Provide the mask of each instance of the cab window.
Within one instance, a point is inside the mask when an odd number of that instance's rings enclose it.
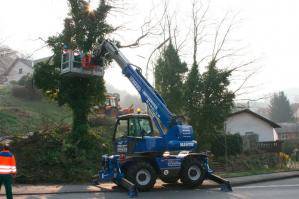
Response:
[[[145,118],[130,118],[129,121],[129,136],[138,137],[142,137],[142,135],[147,136],[151,136],[152,134],[152,127],[149,119]]]
[[[116,107],[116,104],[115,99],[110,99],[110,104],[112,107]]]
[[[129,121],[129,131],[128,136],[139,137],[142,135],[139,136],[138,130],[136,128],[137,124],[136,126],[136,118],[130,118]]]
[[[151,136],[152,134],[152,128],[150,122],[150,120],[149,119],[141,118],[140,120],[139,118],[139,123],[141,131],[143,131],[145,136]]]
[[[119,120],[117,126],[115,137],[117,140],[117,138],[126,137],[128,134],[128,120]]]
[[[110,106],[111,105],[110,100],[108,97],[105,101],[105,105],[108,106]]]

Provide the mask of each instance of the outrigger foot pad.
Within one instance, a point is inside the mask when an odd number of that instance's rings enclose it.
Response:
[[[226,183],[220,184],[220,187],[221,191],[228,192],[232,192],[232,188],[229,181],[228,183]]]
[[[211,173],[210,172],[207,176],[207,179],[211,180],[221,185],[220,186],[221,191],[227,192],[231,192],[232,190],[232,188],[230,182],[222,178],[221,177]]]
[[[95,185],[99,185],[100,184],[99,179],[99,175],[96,175],[92,177],[92,184]]]
[[[127,190],[128,190],[128,196],[129,198],[133,198],[137,197],[138,193],[136,186],[136,185],[131,182],[125,178],[121,178],[121,179],[115,182],[115,183],[124,188]]]

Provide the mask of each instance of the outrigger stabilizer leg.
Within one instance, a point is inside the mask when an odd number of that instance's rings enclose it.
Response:
[[[116,184],[122,187],[128,191],[128,196],[129,198],[133,198],[137,197],[138,193],[137,189],[135,184],[134,184],[130,181],[125,178],[122,178],[118,180],[117,179],[113,180],[115,184]]]
[[[102,168],[97,176],[96,182],[99,183],[112,181],[116,184],[125,189],[128,191],[128,195],[130,198],[137,197],[138,192],[135,184],[126,179],[124,174],[121,169],[119,161],[119,155],[107,156],[109,155],[103,155],[102,158]]]
[[[129,198],[133,198],[137,197],[138,193],[136,186],[136,185],[131,182],[125,178],[122,178],[118,180],[117,179],[113,179],[112,181],[119,186],[127,190],[128,192],[128,196]],[[99,175],[97,175],[93,177],[92,184],[97,185],[101,184],[100,183],[99,179]]]
[[[207,179],[211,180],[221,185],[220,186],[221,191],[228,192],[232,192],[232,188],[230,183],[229,181],[224,179],[219,176],[216,175],[212,173],[208,173],[207,175]]]

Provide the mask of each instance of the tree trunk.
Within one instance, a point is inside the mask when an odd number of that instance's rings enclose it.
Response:
[[[72,137],[72,141],[75,143],[80,145],[85,143],[84,142],[85,138],[88,132],[88,111],[81,108],[81,107],[77,107],[73,109],[73,122]]]

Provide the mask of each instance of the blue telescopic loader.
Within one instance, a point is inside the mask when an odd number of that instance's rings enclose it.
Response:
[[[195,140],[192,126],[184,124],[168,109],[166,103],[159,94],[149,83],[142,74],[140,69],[129,62],[113,41],[105,40],[94,53],[92,60],[95,59],[97,63],[101,63],[100,59],[102,59],[108,55],[111,58],[121,67],[122,72],[129,80],[140,94],[142,102],[146,104],[148,108],[148,114],[143,114],[139,113],[123,115],[118,117],[115,126],[113,138],[114,155],[103,155],[101,159],[101,168],[94,182],[98,184],[104,182],[111,181],[127,189],[129,197],[136,197],[138,191],[147,191],[153,188],[157,178],[159,178],[166,183],[175,183],[180,179],[184,186],[191,188],[197,187],[201,185],[205,179],[209,179],[218,183],[223,191],[232,191],[230,182],[214,174],[208,163],[208,157],[206,153],[196,153],[197,141]],[[64,67],[65,75],[72,71],[65,68],[71,64],[68,61],[62,60],[62,67]],[[82,75],[85,76],[92,75],[89,71]],[[64,56],[71,60],[72,55]],[[92,68],[98,74],[99,70]],[[158,132],[154,131],[154,125],[156,128]]]

